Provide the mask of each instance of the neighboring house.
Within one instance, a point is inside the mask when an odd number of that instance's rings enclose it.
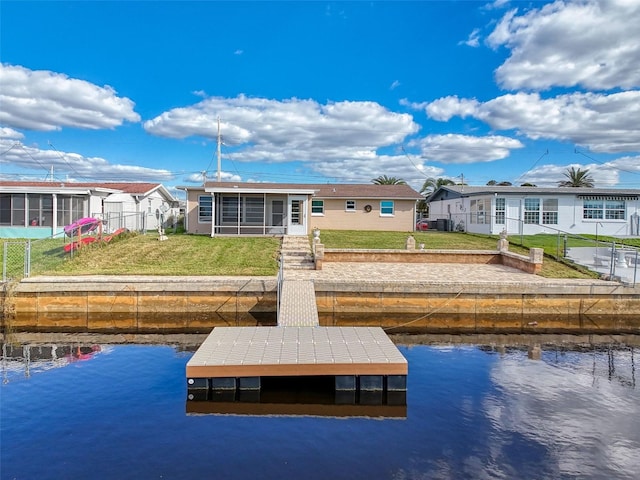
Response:
[[[392,231],[413,231],[415,226],[416,202],[422,198],[420,194],[407,185],[341,184],[293,184],[259,183],[209,182],[205,186],[193,187],[177,187],[186,191],[187,199],[185,226],[187,233],[217,235],[306,235],[313,229],[373,230]]]
[[[433,220],[444,219],[452,229],[485,234],[498,234],[505,229],[509,235],[565,232],[575,234],[596,234],[618,236],[639,236],[640,200],[640,189],[573,188],[569,187],[554,188],[502,186],[485,186],[481,187],[456,185],[440,187],[426,199],[429,207],[429,218]]]
[[[152,183],[120,182],[97,182],[93,183],[0,181],[0,238],[44,238],[61,234],[64,226],[84,217],[96,217],[104,220],[106,232],[123,227],[132,230],[149,230],[157,228],[161,214],[165,221],[172,215],[178,215],[178,202],[162,184]]]

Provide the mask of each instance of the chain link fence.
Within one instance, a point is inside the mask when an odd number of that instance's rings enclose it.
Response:
[[[30,275],[31,263],[31,240],[25,241],[7,241],[3,243],[2,262],[2,281],[4,282],[21,279]]]

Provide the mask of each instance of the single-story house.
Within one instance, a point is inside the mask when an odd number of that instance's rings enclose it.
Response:
[[[425,199],[429,208],[429,218],[434,220],[445,219],[451,229],[484,234],[498,234],[504,230],[511,235],[565,232],[575,234],[596,234],[616,236],[639,236],[640,189],[614,189],[567,187],[544,188],[540,187],[450,185],[440,187]]]
[[[178,215],[178,201],[162,184],[130,182],[107,182],[85,183],[50,181],[39,182],[19,181],[0,181],[0,238],[45,238],[63,233],[64,226],[86,216],[103,219],[106,231],[113,231],[119,228],[127,228],[131,230],[149,230],[156,229],[161,218],[166,221],[171,215]]]
[[[313,229],[336,229],[398,231],[413,231],[415,227],[416,203],[424,197],[407,185],[343,184],[295,184],[261,183],[208,182],[203,186],[193,187],[189,186],[177,187],[186,191],[186,203],[185,228],[187,233],[217,235],[306,235]]]

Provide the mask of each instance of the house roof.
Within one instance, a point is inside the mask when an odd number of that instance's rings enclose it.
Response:
[[[575,187],[529,187],[507,186],[486,186],[449,185],[440,187],[426,198],[427,202],[448,198],[449,199],[485,195],[545,195],[556,195],[587,196],[591,197],[596,196],[637,197],[640,195],[640,189],[587,188]]]
[[[407,185],[347,184],[309,184],[275,183],[227,182],[207,182],[204,187],[179,187],[186,190],[203,190],[213,193],[237,192],[242,193],[289,193],[310,194],[317,198],[329,198],[392,199],[419,200],[424,197]]]
[[[0,181],[0,191],[4,190],[23,191],[56,191],[80,189],[81,190],[100,190],[127,193],[133,195],[147,195],[158,189],[162,189],[166,196],[172,198],[172,196],[161,183],[128,182],[75,182],[19,181]]]

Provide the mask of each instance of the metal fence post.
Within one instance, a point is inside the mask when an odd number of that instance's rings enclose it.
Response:
[[[30,276],[31,266],[31,239],[29,239],[26,244],[25,247],[25,265],[24,274],[25,278]]]

